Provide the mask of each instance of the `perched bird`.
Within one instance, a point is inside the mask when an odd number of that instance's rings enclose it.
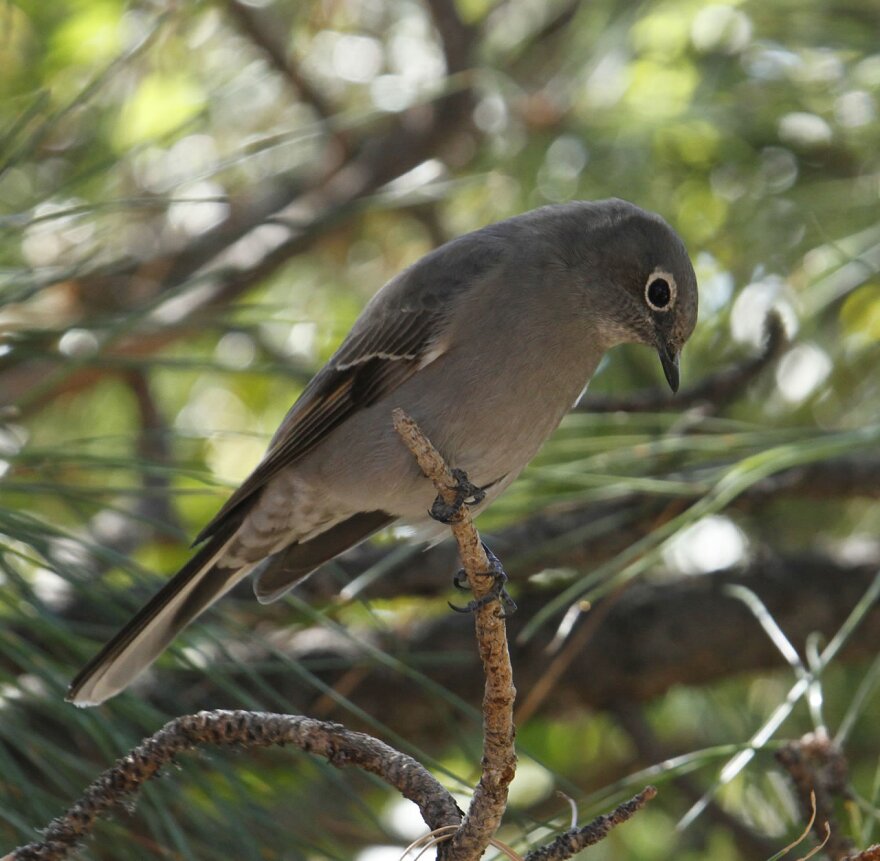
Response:
[[[246,576],[256,572],[254,589],[260,602],[272,602],[325,562],[394,522],[426,527],[435,492],[392,427],[392,410],[399,406],[412,416],[448,461],[486,493],[473,511],[479,513],[510,485],[578,399],[607,349],[628,341],[655,348],[671,389],[679,385],[679,353],[696,324],[697,290],[695,274],[682,241],[664,220],[627,202],[613,199],[547,206],[476,230],[435,249],[389,282],[370,301],[335,354],[304,389],[275,434],[262,461],[196,538],[201,545],[195,555],[74,679],[66,698],[79,706],[98,704],[120,691],[153,662],[180,631]]]

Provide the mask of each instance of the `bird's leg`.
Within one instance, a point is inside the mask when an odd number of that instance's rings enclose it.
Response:
[[[497,599],[502,604],[502,617],[509,617],[517,608],[515,603],[504,587],[509,578],[504,570],[501,562],[483,541],[481,543],[490,565],[490,570],[486,572],[480,572],[481,576],[489,576],[493,577],[493,583],[489,591],[481,597],[473,600],[463,607],[456,606],[449,602],[450,608],[457,612],[465,613],[473,612]],[[462,568],[453,576],[453,583],[456,588],[463,590],[467,589],[467,574]]]
[[[455,520],[464,504],[471,505],[478,505],[485,497],[485,491],[471,483],[463,469],[453,469],[452,474],[456,483],[452,488],[455,492],[455,498],[453,502],[447,503],[438,495],[429,511],[431,517],[441,523],[448,524]]]
[[[454,487],[455,497],[451,503],[447,502],[438,494],[429,512],[430,516],[441,523],[448,524],[455,521],[463,505],[478,505],[486,496],[485,490],[471,483],[463,470],[454,468],[451,472],[456,483]],[[506,616],[516,611],[516,604],[504,588],[508,578],[500,561],[484,542],[481,542],[490,566],[488,571],[479,573],[483,576],[491,577],[493,581],[489,591],[479,598],[472,600],[463,608],[450,603],[450,607],[457,612],[472,612],[496,600],[502,603],[502,615]],[[453,587],[464,591],[470,589],[466,572],[462,568],[453,577]]]

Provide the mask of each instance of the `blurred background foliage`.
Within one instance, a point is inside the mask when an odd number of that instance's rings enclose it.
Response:
[[[446,238],[539,205],[576,198],[624,197],[663,214],[685,237],[701,282],[701,322],[682,359],[685,388],[760,353],[767,311],[780,315],[790,341],[724,399],[711,385],[706,396],[633,413],[629,393],[661,386],[655,356],[621,347],[602,366],[585,401],[481,526],[494,536],[523,606],[514,623],[533,632],[540,667],[560,671],[550,692],[522,657],[520,767],[503,838],[523,849],[567,825],[568,808],[552,791],[571,794],[584,821],[651,779],[661,798],[590,853],[598,859],[769,858],[804,828],[796,793],[772,757],[781,740],[823,730],[840,743],[851,770],[837,807],[830,858],[877,840],[880,752],[876,598],[880,358],[880,8],[845,0],[574,2],[525,0],[117,1],[0,2],[0,846],[26,843],[114,758],[176,713],[214,706],[306,711],[369,730],[419,757],[459,792],[474,779],[479,758],[479,684],[466,625],[445,641],[430,625],[449,625],[447,574],[417,580],[433,556],[412,557],[389,534],[279,604],[260,608],[243,589],[186,634],[132,692],[85,713],[61,702],[71,675],[187,555],[187,543],[255,463],[286,409],[380,284]],[[145,791],[135,810],[101,825],[84,858],[396,858],[421,827],[414,810],[368,779],[291,752],[195,757]],[[776,631],[749,594],[720,596],[718,618],[691,609],[693,596],[715,589],[720,568],[758,593],[766,579],[777,584]],[[648,615],[614,615],[620,647],[578,665],[575,649],[630,599]],[[662,674],[627,657],[642,644],[658,660],[696,627],[698,643]],[[614,679],[610,694],[589,693],[604,670]],[[341,601],[329,596],[354,573],[360,575]],[[593,614],[570,610],[582,598],[599,599]],[[681,609],[664,638],[653,629]],[[449,554],[433,567],[451,574]]]

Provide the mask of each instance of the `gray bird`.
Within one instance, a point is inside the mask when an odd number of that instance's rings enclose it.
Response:
[[[682,241],[664,220],[627,202],[613,199],[547,206],[474,231],[437,248],[389,282],[370,301],[333,357],[313,378],[284,419],[261,462],[195,540],[202,545],[193,557],[75,678],[66,698],[79,706],[98,704],[122,690],[165,649],[179,632],[247,575],[256,571],[255,592],[260,602],[272,602],[325,562],[396,521],[426,528],[435,492],[392,427],[391,411],[399,406],[412,416],[449,462],[486,493],[473,512],[482,511],[511,484],[578,399],[607,349],[628,341],[655,348],[672,391],[679,387],[679,353],[695,326],[698,300],[695,274]]]

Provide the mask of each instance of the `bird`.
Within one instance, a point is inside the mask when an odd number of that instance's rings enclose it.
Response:
[[[308,383],[279,426],[262,460],[196,537],[194,555],[72,680],[66,699],[79,706],[97,705],[123,690],[164,651],[177,634],[249,574],[253,574],[256,597],[262,603],[273,602],[323,564],[391,524],[405,524],[432,535],[429,511],[436,492],[392,427],[392,411],[399,406],[415,420],[451,466],[461,469],[478,490],[471,512],[478,515],[512,483],[580,397],[606,351],[627,341],[654,348],[672,392],[679,387],[679,354],[697,324],[698,281],[682,239],[662,217],[621,199],[551,204],[477,229],[439,246],[386,283],[368,303],[335,353]]]

